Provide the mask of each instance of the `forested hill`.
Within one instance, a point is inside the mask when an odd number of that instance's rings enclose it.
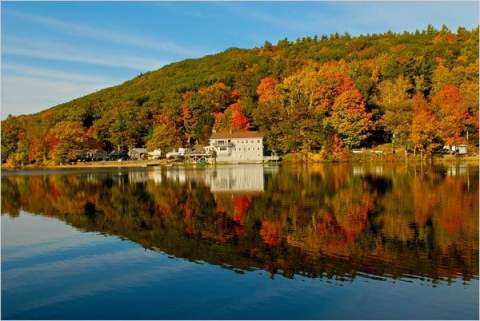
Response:
[[[298,151],[319,151],[326,157],[337,157],[352,148],[390,143],[404,147],[409,151],[419,150],[429,152],[444,144],[478,142],[478,27],[473,30],[461,28],[454,32],[445,27],[439,31],[429,25],[425,31],[377,34],[352,37],[347,34],[304,38],[291,42],[285,39],[273,44],[266,42],[263,47],[251,49],[229,49],[219,54],[173,63],[155,71],[143,74],[118,86],[105,89],[32,115],[11,117],[2,122],[2,161],[14,165],[73,160],[86,151],[98,149],[108,150],[142,146],[164,150],[183,145],[205,144],[213,130],[261,130],[265,136],[267,149],[282,153]]]

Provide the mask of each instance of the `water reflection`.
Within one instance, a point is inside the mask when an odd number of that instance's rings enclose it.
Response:
[[[249,165],[226,165],[213,168],[198,169],[194,168],[174,168],[170,169],[164,173],[160,168],[146,172],[129,173],[129,180],[133,182],[145,182],[148,178],[159,184],[163,181],[163,176],[168,180],[180,183],[185,183],[188,181],[195,181],[208,186],[212,193],[219,192],[230,192],[234,193],[241,192],[264,192],[264,178],[265,172],[272,174],[278,171],[278,167],[267,167],[267,171],[262,165],[254,164]]]
[[[2,176],[2,214],[17,215],[22,210],[32,213],[54,217],[82,230],[106,233],[127,238],[147,248],[161,251],[173,256],[225,266],[238,271],[261,269],[288,277],[298,275],[349,280],[359,275],[375,278],[426,278],[434,283],[443,280],[450,282],[459,277],[465,282],[478,277],[478,169],[469,167],[412,167],[387,165],[361,166],[344,164],[303,167],[264,167],[260,165],[230,166],[202,169],[181,168],[57,173],[53,175],[17,175],[13,173]]]

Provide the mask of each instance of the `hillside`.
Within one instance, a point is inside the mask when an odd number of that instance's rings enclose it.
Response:
[[[411,152],[419,151],[430,152],[444,144],[478,142],[478,28],[470,31],[460,27],[455,33],[444,27],[439,31],[428,25],[426,30],[401,34],[387,33],[352,37],[347,34],[298,39],[292,43],[285,39],[274,45],[267,42],[259,49],[229,49],[221,53],[200,58],[181,61],[141,75],[120,85],[102,90],[32,115],[10,117],[2,123],[2,161],[14,165],[38,164],[54,161],[60,163],[74,159],[86,151],[101,148],[107,150],[144,146],[166,150],[179,145],[205,144],[213,130],[238,130],[259,129],[265,134],[266,148],[281,153],[297,151],[319,151],[327,158],[340,158],[348,149],[393,142]]]

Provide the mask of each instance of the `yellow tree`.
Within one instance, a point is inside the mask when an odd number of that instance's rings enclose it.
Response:
[[[405,146],[409,137],[412,118],[412,109],[411,100],[409,96],[409,92],[412,88],[411,84],[407,79],[401,76],[394,80],[386,80],[379,84],[378,89],[378,93],[376,96],[376,103],[383,108],[384,113],[381,119],[381,123],[392,135],[392,143],[398,143]]]
[[[466,130],[466,135],[467,142],[474,141],[478,141],[479,119],[479,86],[478,79],[474,81],[465,80],[460,88],[463,95],[468,115],[470,115]]]
[[[147,149],[151,151],[157,149],[164,151],[168,151],[180,145],[180,136],[174,122],[168,117],[163,115],[158,116],[155,124],[153,130],[151,138],[147,141],[146,145]]]
[[[423,157],[424,152],[430,153],[439,144],[436,144],[436,140],[438,132],[438,124],[433,114],[430,110],[427,103],[423,97],[418,95],[413,98],[413,114],[412,127],[410,139],[414,147],[415,152],[419,150]]]
[[[62,163],[68,161],[72,161],[78,158],[82,152],[95,147],[96,141],[88,135],[86,130],[79,121],[63,121],[56,124],[49,132],[49,141],[55,141],[55,144],[51,144],[52,148],[50,151],[51,155],[57,163]]]
[[[283,80],[283,82],[276,87],[279,93],[278,101],[282,108],[285,120],[281,126],[285,133],[284,138],[284,145],[292,149],[296,149],[300,148],[305,151],[309,151],[320,147],[326,138],[326,132],[324,126],[324,118],[332,112],[335,100],[341,94],[354,88],[353,80],[349,77],[332,69],[334,65],[326,64],[321,66],[313,64],[305,67],[301,70]]]

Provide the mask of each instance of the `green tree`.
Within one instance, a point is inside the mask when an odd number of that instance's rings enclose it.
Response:
[[[1,122],[1,155],[2,163],[6,162],[9,157],[16,152],[19,136],[20,131],[20,127],[17,120],[13,116],[9,115],[6,120]]]
[[[151,151],[156,149],[160,149],[161,151],[166,152],[179,147],[181,143],[179,138],[179,134],[174,122],[169,118],[163,115],[158,117],[156,122],[154,125],[152,134],[151,138],[147,141],[146,145],[147,149]]]

